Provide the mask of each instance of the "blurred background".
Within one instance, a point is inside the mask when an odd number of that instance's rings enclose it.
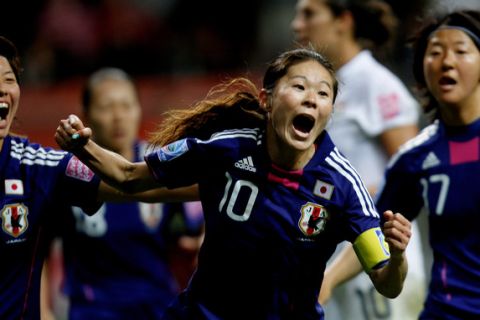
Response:
[[[54,146],[53,134],[59,120],[70,113],[80,113],[80,93],[86,76],[98,68],[108,66],[121,68],[131,74],[138,85],[143,109],[142,136],[161,120],[163,112],[171,108],[185,107],[204,97],[212,85],[239,75],[250,77],[258,82],[267,61],[281,51],[294,46],[293,34],[289,27],[295,11],[296,0],[245,0],[241,1],[195,0],[18,0],[13,1],[2,1],[2,18],[0,22],[0,34],[9,38],[16,44],[23,58],[24,71],[21,80],[22,95],[21,104],[13,130],[45,145]],[[479,0],[389,0],[400,21],[398,42],[380,59],[411,86],[409,51],[404,42],[418,26],[423,15],[464,7],[480,9]]]

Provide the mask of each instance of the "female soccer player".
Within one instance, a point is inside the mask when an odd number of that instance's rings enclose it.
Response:
[[[399,78],[374,58],[372,52],[380,52],[393,38],[396,19],[387,3],[379,0],[298,0],[296,8],[296,14],[291,24],[296,40],[303,45],[310,44],[324,52],[327,58],[334,63],[341,86],[336,102],[331,124],[327,129],[335,144],[358,171],[371,195],[374,195],[382,179],[389,159],[403,143],[412,138],[418,133],[417,125],[420,109],[417,102]],[[399,320],[416,319],[422,307],[422,302],[425,295],[426,279],[423,259],[422,246],[417,224],[413,222],[412,227],[413,235],[407,250],[409,269],[402,294],[394,300],[386,299],[378,294],[365,274],[361,274],[334,290],[332,298],[325,307],[326,315],[329,319],[351,319],[361,317],[372,320]],[[343,268],[356,263],[358,274],[362,268],[350,247],[350,260],[343,265],[329,265],[326,271],[319,302],[326,302],[332,293],[330,288],[336,280],[336,274]],[[337,249],[337,252],[350,245],[345,243]]]
[[[477,227],[480,222],[480,189],[477,184],[480,179],[480,11],[459,11],[447,15],[442,19],[427,25],[416,37],[414,52],[414,75],[426,98],[426,110],[433,112],[435,121],[417,137],[405,145],[389,165],[384,186],[380,193],[377,204],[379,209],[388,207],[403,211],[410,220],[417,216],[422,206],[427,209],[429,222],[430,242],[433,252],[433,264],[428,295],[420,319],[480,319],[480,234]]]
[[[103,183],[85,166],[75,157],[68,153],[47,148],[31,142],[27,138],[14,135],[9,131],[19,107],[20,93],[18,79],[21,68],[18,54],[14,45],[6,38],[0,36],[0,176],[2,180],[0,188],[0,217],[2,227],[0,231],[0,275],[0,319],[40,319],[39,307],[40,277],[46,250],[45,231],[47,227],[52,225],[56,218],[55,214],[67,206],[75,205],[90,213],[96,212],[100,204],[99,200],[115,199],[124,196]],[[162,199],[161,192],[167,196],[164,200],[190,200],[194,198],[186,188],[184,196],[179,193],[171,197],[163,189],[154,198]]]
[[[61,229],[66,270],[65,291],[69,298],[69,320],[93,318],[100,319],[158,319],[168,305],[179,292],[179,288],[170,268],[169,251],[174,249],[181,250],[174,242],[171,226],[174,204],[133,202],[121,203],[107,202],[92,216],[86,216],[80,207],[72,207],[61,221],[63,225]],[[114,68],[105,68],[97,71],[90,76],[84,88],[82,101],[84,117],[95,133],[94,140],[100,145],[110,150],[117,152],[131,161],[142,161],[147,147],[146,142],[139,140],[138,134],[141,118],[141,107],[133,80],[122,70]]]
[[[339,242],[346,240],[353,242],[364,267],[379,291],[390,297],[396,296],[401,290],[407,267],[404,251],[410,237],[410,223],[401,215],[386,211],[383,233],[379,225],[379,216],[359,176],[335,146],[324,129],[330,117],[337,92],[337,84],[331,64],[322,56],[312,50],[298,49],[280,54],[268,67],[263,82],[263,88],[259,93],[251,82],[245,79],[234,80],[230,86],[216,88],[208,98],[189,110],[174,112],[165,120],[164,129],[155,133],[153,144],[162,147],[146,156],[145,162],[133,163],[96,145],[90,138],[92,132],[74,116],[62,121],[56,132],[56,140],[62,148],[71,150],[113,185],[127,192],[139,191],[161,186],[174,187],[198,183],[206,222],[205,239],[201,249],[198,266],[188,288],[167,311],[165,319],[319,319],[324,315],[317,298],[326,262]]]

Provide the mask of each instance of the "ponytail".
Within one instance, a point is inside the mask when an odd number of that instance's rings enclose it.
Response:
[[[208,139],[213,133],[229,129],[265,126],[266,113],[260,106],[258,98],[258,90],[254,84],[249,80],[245,78],[236,78],[227,83],[223,83],[212,88],[205,99],[195,104],[191,108],[171,110],[165,113],[165,118],[157,129],[150,135],[150,142],[153,147],[162,146],[186,137],[195,137],[201,139]]]

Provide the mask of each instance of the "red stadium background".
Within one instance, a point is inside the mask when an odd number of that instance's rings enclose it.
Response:
[[[54,132],[60,120],[73,113],[81,116],[81,94],[85,78],[74,78],[58,84],[46,87],[23,87],[21,95],[20,106],[13,129],[15,133],[29,136],[31,140],[40,143],[45,146],[58,147],[54,140]],[[140,136],[146,139],[149,131],[153,130],[160,121],[164,112],[173,108],[183,108],[188,107],[198,100],[202,99],[207,94],[211,87],[234,76],[216,75],[173,77],[145,77],[134,79],[138,89],[143,112]],[[247,75],[252,79],[252,74]]]

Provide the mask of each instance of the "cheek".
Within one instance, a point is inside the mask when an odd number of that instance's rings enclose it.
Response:
[[[462,70],[467,82],[473,85],[478,85],[478,84],[480,80],[480,60],[479,62],[475,61],[475,62],[467,64],[466,65]]]
[[[431,87],[432,79],[434,76],[434,67],[432,61],[429,60],[431,59],[427,59],[424,61],[423,68],[423,72],[425,81],[428,86]]]

